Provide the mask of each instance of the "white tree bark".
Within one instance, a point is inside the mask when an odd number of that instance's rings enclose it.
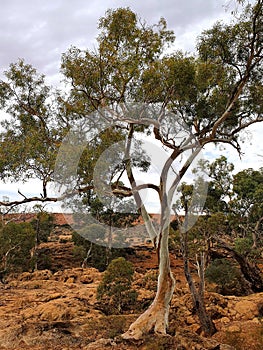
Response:
[[[150,306],[130,327],[127,332],[121,336],[125,339],[140,339],[143,335],[149,333],[152,329],[156,333],[165,335],[167,330],[170,305],[175,286],[175,280],[171,272],[168,245],[169,231],[168,227],[160,233],[159,243],[157,247],[157,251],[159,260],[159,273],[157,291],[155,298]]]

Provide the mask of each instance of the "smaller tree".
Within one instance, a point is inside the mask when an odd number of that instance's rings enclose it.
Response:
[[[94,242],[89,234],[91,234],[92,230],[96,229],[97,225],[99,229],[102,234],[101,225],[93,224],[86,228],[91,228],[91,232],[87,232],[87,238],[84,234],[82,235],[73,230],[72,235],[72,240],[74,243],[74,248],[73,252],[74,256],[81,260],[82,267],[90,266],[94,267],[100,271],[104,271],[112,260],[130,253],[131,249],[116,248],[112,248],[110,256],[109,257],[108,251],[108,247]]]
[[[247,282],[246,293],[259,292],[263,291],[263,283],[262,274],[257,264],[257,257],[259,256],[261,246],[260,235],[262,231],[263,214],[262,209],[262,187],[263,175],[262,168],[258,170],[246,169],[235,174],[233,174],[234,167],[223,155],[213,162],[205,161],[198,166],[209,175],[208,188],[208,194],[205,205],[205,211],[209,214],[209,218],[205,221],[206,233],[212,243],[213,249],[209,249],[210,259],[217,258],[225,258],[230,256],[239,264],[242,275]]]
[[[201,327],[206,335],[211,336],[217,331],[211,317],[207,311],[205,303],[205,282],[204,278],[209,238],[207,237],[204,239],[205,243],[201,242],[199,229],[193,228],[188,229],[188,225],[194,217],[193,213],[194,213],[196,205],[194,197],[194,186],[198,185],[187,185],[186,183],[182,183],[182,185],[178,188],[178,192],[180,192],[180,201],[174,205],[175,214],[177,208],[184,210],[185,215],[183,220],[181,223],[178,216],[178,226],[180,238],[180,246],[183,260],[185,277],[187,281],[191,295],[193,304],[193,310],[198,316]],[[196,259],[196,263],[199,280],[198,286],[196,285],[190,269],[191,249],[195,251]],[[190,248],[190,235],[193,241],[195,247]],[[202,225],[202,218],[197,225],[197,227],[200,227],[200,221]]]
[[[132,289],[132,284],[134,271],[132,263],[128,262],[125,258],[121,257],[116,259],[112,260],[104,274],[102,281],[99,285],[97,291],[97,299],[99,303],[99,307],[107,314],[118,314],[130,308],[135,302],[137,298],[137,292]]]
[[[34,242],[35,234],[33,227],[30,223],[22,223],[18,224],[11,222],[1,228],[0,233],[0,258],[2,261],[2,265],[3,269],[7,272],[11,270],[20,271],[26,271],[30,269],[32,263],[31,254],[30,255],[31,250],[34,246]]]
[[[41,205],[35,205],[34,207],[37,213],[36,217],[32,220],[32,225],[36,232],[37,236],[38,243],[45,242],[47,242],[52,230],[53,230],[54,226],[54,216],[46,211],[44,209]]]
[[[254,250],[262,245],[260,238],[262,232],[263,212],[263,206],[262,202],[263,194],[263,168],[256,170],[249,168],[239,172],[233,176],[233,191],[234,197],[230,204],[232,212],[239,218],[239,228],[243,237],[252,238],[251,246]]]
[[[38,264],[40,259],[39,252],[39,244],[42,242],[47,242],[49,236],[51,232],[54,227],[54,217],[50,214],[44,210],[43,206],[39,205],[35,205],[34,208],[37,213],[36,217],[35,217],[31,223],[35,231],[35,245],[31,252],[34,264],[34,270],[37,270],[39,268]],[[45,257],[44,261],[47,258]]]
[[[82,267],[89,265],[93,266],[101,271],[103,271],[106,267],[106,248],[99,243],[105,238],[105,229],[101,226],[97,224],[91,224],[85,228],[85,232],[76,233],[78,232],[73,231],[72,235],[72,239],[75,245],[74,250],[74,254],[82,258]]]

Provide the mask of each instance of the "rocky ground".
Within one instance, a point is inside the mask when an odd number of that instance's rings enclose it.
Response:
[[[181,261],[173,258],[172,265],[177,278],[177,286],[171,306],[169,335],[165,337],[158,337],[151,335],[140,341],[134,342],[123,341],[120,336],[138,316],[138,310],[129,314],[121,315],[105,316],[98,308],[96,304],[96,289],[103,275],[94,268],[82,268],[66,265],[65,255],[69,258],[69,252],[72,247],[70,242],[64,242],[65,253],[61,255],[61,244],[58,248],[62,269],[53,273],[48,270],[37,271],[33,273],[23,273],[17,276],[9,277],[7,285],[0,285],[0,349],[16,350],[21,349],[44,350],[44,349],[65,350],[83,349],[90,350],[114,349],[133,350],[137,349],[146,350],[169,349],[186,350],[208,350],[217,349],[256,350],[263,349],[263,293],[242,297],[229,296],[225,297],[211,292],[206,295],[208,309],[212,316],[218,331],[212,338],[207,339],[202,336],[196,315],[193,315],[191,299],[183,277],[183,271]],[[154,280],[156,263],[150,250],[140,249],[133,260],[136,269],[134,286],[139,292],[139,305],[148,305],[154,296]],[[55,250],[58,243],[54,241],[48,249]]]

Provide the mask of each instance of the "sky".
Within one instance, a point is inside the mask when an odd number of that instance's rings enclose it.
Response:
[[[141,1],[131,0],[73,0],[1,0],[0,45],[0,63],[1,73],[11,62],[15,62],[19,58],[23,58],[34,66],[48,77],[50,81],[56,82],[59,70],[61,54],[66,51],[72,45],[82,48],[93,48],[98,32],[97,27],[99,18],[103,16],[108,8],[129,7],[148,23],[153,24],[157,23],[161,16],[167,20],[169,28],[174,30],[177,37],[176,46],[185,50],[193,50],[195,37],[205,28],[209,28],[216,20],[227,17],[225,6],[232,2],[228,0],[187,0],[183,1],[177,0],[145,0]]]
[[[1,0],[0,43],[0,78],[2,78],[4,70],[8,69],[9,63],[14,63],[20,58],[31,64],[41,73],[45,74],[49,84],[60,85],[61,77],[59,73],[60,67],[61,55],[68,50],[71,45],[83,49],[94,48],[98,31],[97,27],[99,18],[103,16],[108,8],[129,7],[149,24],[156,24],[161,16],[167,20],[168,28],[174,30],[176,37],[173,49],[180,49],[186,52],[193,52],[195,47],[195,40],[202,31],[209,28],[218,20],[228,21],[234,0],[146,0],[141,1],[137,0],[60,0]],[[262,166],[263,154],[261,138],[263,133],[262,125],[250,127],[250,140],[245,141],[243,149],[244,155],[241,161],[231,149],[206,149],[206,155],[208,159],[214,159],[215,155],[226,154],[235,164],[237,170],[250,167],[258,168]],[[39,183],[31,180],[30,184],[0,184],[0,200],[5,195],[15,198],[18,188],[29,195],[38,193]],[[0,119],[5,118],[0,110]]]

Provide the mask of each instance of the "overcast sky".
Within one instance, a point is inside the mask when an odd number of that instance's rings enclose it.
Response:
[[[129,7],[150,24],[157,23],[161,16],[167,20],[169,28],[174,30],[177,38],[175,46],[187,50],[193,50],[196,35],[200,33],[203,28],[209,28],[214,21],[227,17],[226,5],[232,2],[228,0],[145,0],[141,1],[131,0],[46,0],[1,0],[0,43],[0,61],[1,73],[11,62],[15,62],[19,58],[23,58],[49,77],[54,80],[59,70],[61,54],[72,45],[82,48],[92,48],[96,40],[98,19],[104,15],[106,10],[110,8]]]
[[[210,28],[216,20],[228,20],[230,11],[226,12],[226,7],[233,5],[233,0],[129,0],[22,0],[1,0],[0,43],[0,77],[9,64],[16,62],[18,58],[24,58],[26,62],[31,64],[41,73],[45,74],[49,83],[54,85],[59,84],[60,78],[59,73],[61,54],[66,51],[72,45],[81,48],[93,48],[98,33],[97,28],[99,18],[104,15],[106,10],[110,8],[129,7],[150,24],[157,23],[161,16],[167,20],[169,30],[173,29],[176,36],[175,48],[190,52],[194,51],[196,37],[205,29]],[[258,156],[263,154],[261,138],[263,131],[262,126],[253,126],[251,130],[251,145],[246,143],[242,162],[232,152],[224,150],[208,151],[207,156],[212,158],[213,154],[227,153],[236,163],[237,169],[251,166],[257,168],[262,165],[262,158]],[[0,184],[0,199],[4,195],[12,196],[17,190],[16,185],[9,186]],[[24,191],[32,193],[32,182],[28,187],[24,187]],[[35,193],[39,193],[36,189]]]

